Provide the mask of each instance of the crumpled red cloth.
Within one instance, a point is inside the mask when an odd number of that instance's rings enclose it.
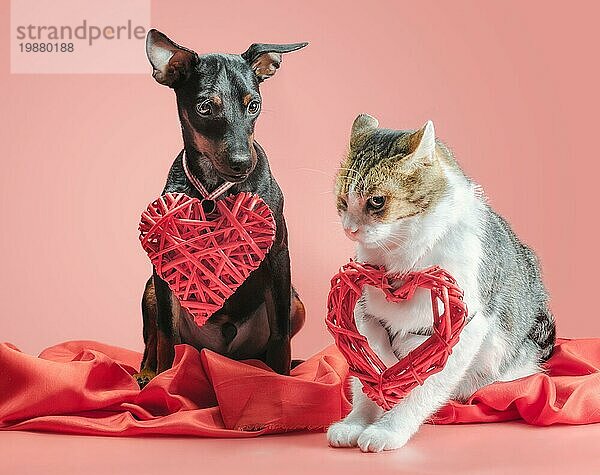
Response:
[[[493,422],[521,419],[530,424],[544,426],[556,424],[587,424],[600,422],[600,338],[588,339],[558,339],[552,356],[545,365],[547,372],[534,375],[514,381],[492,384],[479,390],[464,404],[452,401],[438,412],[432,419],[433,423],[444,424],[455,423]]]
[[[249,437],[285,431],[322,429],[345,415],[350,409],[345,382],[347,371],[345,360],[332,345],[294,369],[291,376],[282,376],[274,373],[262,363],[254,361],[238,362],[208,351],[199,352],[186,345],[178,345],[173,368],[159,375],[140,391],[132,375],[140,363],[141,355],[136,352],[92,341],[72,341],[53,346],[35,357],[23,353],[10,344],[0,344],[0,430],[31,430],[81,434],[119,436],[161,434],[215,437]],[[553,356],[547,365],[549,372],[506,383],[497,383],[481,389],[465,404],[451,402],[431,420],[436,423],[490,422],[519,419],[535,425],[565,424],[582,424],[600,422],[600,339],[559,340]]]
[[[132,375],[140,365],[141,355],[136,352],[92,341],[71,341],[46,349],[37,358],[25,354],[7,344],[0,345],[0,429],[48,431],[66,433],[119,436],[161,434],[218,437],[247,437],[300,429],[321,429],[342,417],[350,406],[341,390],[346,372],[346,360],[331,346],[295,368],[290,377],[276,374],[260,361],[238,362],[206,350],[201,352],[187,345],[178,345],[173,367],[157,376],[141,391]]]

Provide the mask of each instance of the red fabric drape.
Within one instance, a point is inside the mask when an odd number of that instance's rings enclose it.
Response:
[[[174,367],[161,374],[140,392],[132,376],[142,357],[139,353],[91,341],[73,341],[51,347],[37,357],[29,356],[8,343],[0,345],[0,430],[36,430],[69,433],[119,436],[145,434],[163,434],[217,437],[248,437],[298,429],[321,429],[344,416],[350,406],[345,394],[346,362],[334,347],[328,347],[299,366],[288,377],[275,374],[260,362],[237,362],[208,351],[200,353],[186,345],[177,346]],[[521,418],[530,424],[547,425],[558,423],[577,424],[600,422],[600,339],[560,340],[548,365],[549,374],[540,374],[509,383],[497,383],[479,390],[467,404],[450,403],[433,418],[434,423],[491,422]]]
[[[600,422],[600,339],[558,339],[553,355],[546,364],[547,373],[534,375],[511,382],[495,383],[479,390],[464,404],[452,402],[442,409],[432,420],[436,423],[452,423],[495,422],[518,419],[522,419],[529,424],[545,426],[555,424],[584,424]]]

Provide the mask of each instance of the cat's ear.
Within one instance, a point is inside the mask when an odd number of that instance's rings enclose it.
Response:
[[[178,45],[171,40],[165,35],[156,29],[152,29],[147,33],[146,44],[146,52],[153,69],[152,75],[158,83],[171,87],[175,87],[179,83],[187,78],[198,58],[196,53],[184,47]]]
[[[430,164],[434,161],[436,142],[435,131],[433,122],[430,119],[422,128],[414,133],[411,138],[411,153],[409,158],[409,162],[414,165],[421,164]]]
[[[372,131],[378,128],[379,124],[377,119],[367,114],[364,113],[357,116],[352,125],[350,142],[352,146],[356,143],[358,139],[363,136],[367,133]]]

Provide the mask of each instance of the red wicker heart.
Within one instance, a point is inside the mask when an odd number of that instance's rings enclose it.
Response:
[[[216,202],[215,212],[207,215],[199,200],[180,193],[167,193],[152,203],[142,215],[139,228],[141,244],[149,256],[159,276],[165,280],[184,308],[189,311],[198,325],[203,325],[209,317],[223,305],[226,300],[260,264],[267,254],[275,238],[275,223],[271,210],[260,197],[247,193],[232,195]]]
[[[401,400],[415,387],[422,384],[430,376],[442,370],[466,323],[467,307],[463,300],[463,291],[458,287],[454,278],[444,269],[434,267],[418,272],[412,272],[401,276],[387,275],[384,268],[350,261],[332,279],[328,302],[327,326],[334,338],[337,346],[348,362],[351,376],[355,376],[362,382],[363,392],[385,410],[389,410]],[[433,335],[392,366],[388,368],[370,347],[367,340],[357,329],[354,317],[354,308],[366,284],[381,289],[389,302],[399,302],[410,300],[418,288],[429,289],[431,293],[433,317]],[[443,313],[440,314],[438,302],[443,305]],[[399,286],[392,284],[399,281]]]

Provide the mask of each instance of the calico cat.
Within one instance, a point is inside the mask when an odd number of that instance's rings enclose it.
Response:
[[[354,407],[348,417],[328,428],[328,440],[332,447],[358,446],[367,453],[395,449],[404,445],[425,420],[450,399],[465,400],[478,389],[495,381],[509,381],[541,371],[541,364],[551,356],[555,340],[555,323],[548,306],[548,299],[535,253],[520,241],[507,222],[488,205],[480,187],[463,173],[449,149],[435,137],[434,126],[430,120],[419,131],[401,131],[378,128],[378,120],[364,113],[357,117],[352,128],[349,153],[338,174],[335,187],[337,206],[346,235],[357,243],[356,257],[358,261],[385,266],[390,273],[402,273],[438,265],[451,273],[463,290],[469,313],[468,322],[444,369],[429,378],[392,409],[385,412],[363,394],[359,380],[352,381]],[[419,289],[411,300],[400,303],[387,303],[382,291],[367,286],[355,309],[355,316],[358,328],[385,364],[392,365],[431,335],[433,321],[429,291]]]

